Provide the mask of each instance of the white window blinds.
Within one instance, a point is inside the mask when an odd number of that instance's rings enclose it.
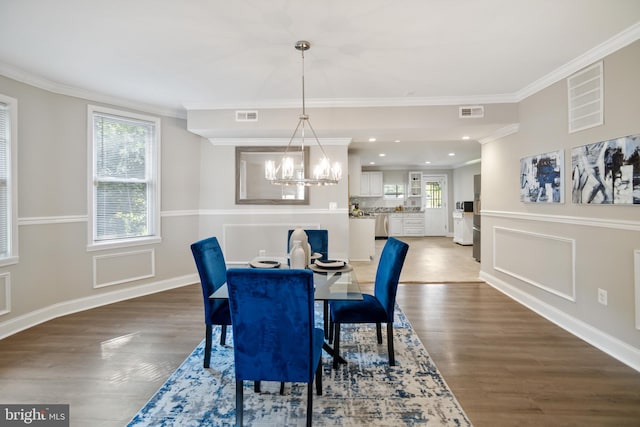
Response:
[[[9,194],[9,172],[9,137],[10,133],[9,124],[9,109],[7,104],[0,102],[0,258],[5,258],[9,256],[10,249],[9,245],[10,239],[9,232],[11,228],[9,222],[10,215]]]
[[[155,123],[146,121],[94,112],[93,116],[94,188],[94,241],[135,238],[154,235],[152,215],[155,210],[154,190],[153,155],[155,136]]]

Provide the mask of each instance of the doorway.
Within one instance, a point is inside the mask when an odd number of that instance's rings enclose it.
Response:
[[[446,236],[448,227],[447,214],[447,175],[429,175],[423,174],[423,201],[425,225],[425,236]]]

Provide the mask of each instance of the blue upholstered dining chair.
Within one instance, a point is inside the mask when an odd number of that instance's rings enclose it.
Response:
[[[382,344],[381,322],[387,324],[387,335],[389,366],[395,365],[395,360],[393,342],[393,324],[396,293],[400,275],[409,246],[405,243],[393,237],[389,237],[382,251],[376,273],[374,295],[363,294],[363,300],[339,300],[330,302],[330,312],[333,331],[332,337],[334,346],[333,368],[337,368],[339,351],[340,329],[340,324],[363,323],[375,323],[377,335],[378,344]]]
[[[307,404],[307,425],[311,426],[313,394],[313,382],[315,377],[317,395],[322,395],[321,355],[324,339],[322,329],[315,328],[313,273],[308,270],[290,269],[269,269],[233,268],[228,270],[227,277],[234,343],[234,361],[236,381],[236,425],[242,425],[243,413],[243,380],[255,381],[258,385],[260,381],[303,382],[308,383]]]
[[[312,252],[321,254],[321,260],[328,260],[328,230],[324,229],[307,229],[309,230],[304,230],[308,237],[308,243],[310,244]],[[290,250],[289,243],[291,235],[294,230],[288,230],[287,241],[287,254]]]
[[[196,242],[191,245],[191,250],[196,264],[200,279],[202,289],[204,305],[204,315],[206,328],[205,337],[204,367],[209,369],[212,344],[212,325],[221,325],[220,345],[225,345],[227,325],[231,325],[231,318],[229,308],[228,300],[212,300],[208,297],[226,282],[226,275],[227,269],[223,253],[216,237],[211,237]]]

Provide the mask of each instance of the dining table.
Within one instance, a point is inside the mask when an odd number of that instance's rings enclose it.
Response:
[[[356,276],[351,265],[345,262],[342,267],[336,266],[329,268],[322,268],[313,263],[307,267],[313,272],[314,290],[314,299],[317,301],[323,301],[323,320],[325,335],[325,341],[322,348],[333,357],[335,352],[333,348],[326,340],[328,336],[329,321],[328,302],[342,300],[363,300],[363,296]],[[290,268],[288,264],[286,256],[273,257],[267,256],[259,256],[250,261],[248,266],[256,268],[262,268],[266,269],[275,268]],[[209,296],[210,299],[229,299],[227,284],[225,283]],[[345,360],[337,354],[336,358],[339,363],[346,364]]]

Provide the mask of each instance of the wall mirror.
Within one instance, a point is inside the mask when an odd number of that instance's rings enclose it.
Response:
[[[309,205],[309,188],[304,186],[283,186],[271,184],[265,177],[265,161],[271,160],[279,164],[284,154],[286,147],[236,147],[236,204],[269,204],[292,205]],[[304,153],[298,148],[287,153],[298,164],[304,164],[304,169],[308,171],[309,157],[309,147],[305,147]]]

